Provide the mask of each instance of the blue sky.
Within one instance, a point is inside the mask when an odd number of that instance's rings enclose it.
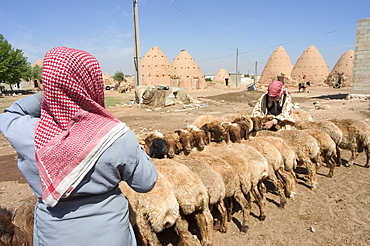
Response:
[[[213,74],[223,67],[232,73],[236,71],[236,52],[238,48],[238,70],[243,73],[255,73],[255,63],[260,74],[272,52],[280,45],[284,47],[294,64],[305,49],[314,44],[331,70],[342,54],[350,49],[354,49],[356,37],[356,23],[358,19],[370,18],[370,0],[309,0],[265,0],[261,1],[233,0],[138,0],[141,57],[153,46],[158,46],[166,55],[171,63],[183,48],[192,55],[204,74]],[[86,50],[95,56],[100,62],[103,72],[111,75],[120,70],[126,74],[133,74],[134,39],[133,28],[133,0],[107,0],[103,1],[87,0],[38,0],[34,1],[24,0],[1,0],[0,9],[0,32],[13,47],[22,50],[31,64],[43,57],[46,51],[56,46],[64,46]]]

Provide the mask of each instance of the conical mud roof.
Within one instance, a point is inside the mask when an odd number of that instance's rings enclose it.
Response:
[[[351,83],[352,79],[352,73],[354,54],[354,50],[350,49],[343,54],[342,55],[337,62],[333,68],[331,72],[332,73],[343,73],[343,76],[348,77],[350,80]]]
[[[43,59],[39,59],[31,66],[35,66],[38,65],[40,67],[44,66],[43,65]]]
[[[155,86],[159,85],[174,86],[173,81],[177,76],[175,71],[172,66],[167,57],[157,46],[153,46],[143,57],[141,61],[142,71],[142,85],[150,85]]]
[[[281,46],[279,46],[272,54],[269,59],[265,66],[260,78],[259,83],[261,85],[267,85],[271,82],[275,80],[277,80],[277,76],[282,74],[285,75],[284,83],[289,85],[290,76],[292,69],[293,66],[289,56],[288,55],[285,49]]]
[[[306,82],[310,81],[311,86],[327,86],[324,82],[327,77],[329,73],[328,67],[325,61],[320,53],[314,45],[311,45],[304,51],[297,61],[292,70],[291,74],[291,78],[293,82],[297,85],[301,82]]]
[[[212,84],[217,85],[215,86],[228,86],[229,87],[233,85],[232,82],[232,80],[230,76],[228,71],[225,69],[220,69],[216,74],[213,79],[212,82]],[[227,85],[226,85],[226,81],[227,81]]]
[[[206,88],[206,84],[205,79],[199,67],[193,58],[186,50],[182,50],[173,61],[172,64],[175,71],[179,76],[178,87],[184,88],[188,90],[193,90]]]

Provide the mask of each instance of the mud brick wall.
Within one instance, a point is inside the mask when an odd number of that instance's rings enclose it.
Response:
[[[370,94],[370,18],[365,19],[361,19],[357,21],[356,38],[355,53],[353,71],[353,83],[352,85],[353,89],[352,94]]]

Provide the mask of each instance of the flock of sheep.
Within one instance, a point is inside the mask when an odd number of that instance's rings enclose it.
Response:
[[[354,119],[313,121],[311,116],[305,110],[295,109],[293,115],[296,122],[292,125],[281,121],[277,127],[282,129],[275,131],[261,130],[262,123],[268,119],[252,118],[247,115],[227,115],[221,118],[205,115],[199,117],[188,127],[163,134],[157,131],[149,133],[144,139],[138,138],[139,142],[150,156],[158,171],[158,179],[153,189],[147,193],[136,193],[124,181],[119,184],[130,205],[130,221],[134,228],[139,245],[161,245],[158,234],[168,228],[173,228],[178,236],[179,242],[183,245],[213,245],[213,234],[215,230],[226,234],[233,211],[236,202],[242,210],[241,233],[245,233],[249,228],[249,217],[254,200],[259,208],[259,219],[263,221],[266,217],[265,204],[267,188],[274,189],[279,198],[279,207],[284,208],[288,198],[292,198],[297,191],[297,166],[307,169],[307,185],[314,190],[317,186],[316,170],[323,165],[329,168],[328,177],[333,177],[335,166],[344,165],[351,166],[359,153],[365,151],[367,157],[365,166],[369,168],[370,148],[370,125]],[[14,227],[26,234],[27,223],[25,217],[15,215],[23,209],[17,209],[12,216]],[[198,229],[198,237],[189,231],[189,216],[195,219]],[[340,149],[350,150],[352,155],[349,160],[342,163]],[[13,245],[3,241],[4,233],[0,231],[0,245]],[[4,214],[0,207],[0,220],[4,219]]]
[[[323,165],[329,168],[328,177],[333,177],[335,166],[344,165],[351,166],[359,153],[365,151],[367,158],[365,166],[369,168],[370,148],[370,126],[366,123],[353,119],[313,121],[311,116],[305,110],[295,109],[293,115],[296,121],[293,125],[286,122],[279,122],[278,131],[261,130],[262,122],[270,119],[252,118],[247,115],[228,115],[218,118],[208,115],[200,116],[188,127],[163,134],[157,131],[147,134],[145,139],[137,138],[151,157],[159,173],[159,178],[153,190],[145,194],[136,193],[123,183],[119,185],[131,204],[132,212],[131,222],[134,226],[137,237],[142,245],[159,245],[158,233],[170,227],[174,229],[178,235],[180,243],[184,245],[213,245],[213,234],[215,230],[226,233],[236,202],[241,208],[243,217],[240,228],[241,233],[247,232],[249,216],[254,200],[259,207],[259,220],[266,219],[265,202],[266,187],[273,187],[280,200],[278,206],[283,209],[288,198],[292,198],[297,191],[298,184],[296,172],[298,165],[307,169],[307,185],[314,190],[317,186],[316,170]],[[190,214],[195,220],[200,233],[197,238],[188,229],[189,225],[188,218]],[[340,149],[350,150],[352,154],[347,162],[342,163]]]

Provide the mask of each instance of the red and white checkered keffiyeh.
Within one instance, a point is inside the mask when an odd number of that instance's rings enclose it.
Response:
[[[100,67],[98,61],[90,54],[84,51],[62,47],[57,47],[50,50],[45,54],[42,73],[44,92],[41,108],[41,117],[35,131],[35,142],[36,155],[43,192],[42,199],[47,206],[54,207],[62,197],[68,197],[74,189],[93,166],[102,153],[118,138],[124,134],[128,129],[126,125],[118,120],[104,108],[104,85]]]

